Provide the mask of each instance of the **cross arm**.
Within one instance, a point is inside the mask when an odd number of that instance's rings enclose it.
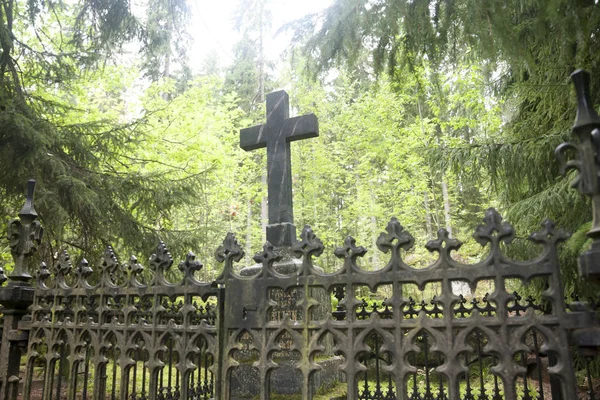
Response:
[[[300,140],[319,136],[318,121],[317,117],[313,114],[308,114],[301,116],[297,117],[288,119],[285,122],[284,131],[289,132],[287,136],[289,141]]]
[[[241,129],[240,132],[240,147],[245,150],[248,151],[266,147],[267,143],[267,129],[266,125],[260,125],[252,127]]]

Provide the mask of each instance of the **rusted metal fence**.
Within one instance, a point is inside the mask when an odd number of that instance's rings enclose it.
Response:
[[[467,266],[451,256],[462,244],[443,230],[425,247],[438,258],[426,268],[411,267],[402,257],[414,244],[414,237],[393,217],[377,241],[377,246],[389,259],[384,269],[371,271],[360,263],[366,251],[349,236],[334,254],[344,263],[339,270],[327,274],[315,264],[325,247],[308,225],[289,249],[274,248],[268,241],[254,259],[259,265],[238,273],[235,266],[245,254],[233,235],[229,233],[215,254],[224,267],[216,280],[204,283],[196,276],[203,266],[191,252],[177,266],[183,279],[170,282],[173,260],[165,244],[161,242],[145,267],[134,257],[121,263],[110,247],[98,264],[80,260],[75,267],[66,251],[50,264],[41,264],[32,278],[25,268],[43,234],[33,204],[33,182],[29,183],[26,205],[9,227],[9,238],[16,267],[0,293],[4,319],[0,352],[0,396],[4,399],[86,399],[139,400],[271,398],[297,392],[297,398],[394,399],[596,399],[594,374],[599,344],[598,301],[565,300],[556,246],[568,236],[547,220],[528,238],[542,249],[529,261],[511,260],[504,251],[516,234],[494,209],[488,209],[472,236],[489,250],[481,261]],[[596,206],[600,157],[600,120],[586,98],[586,74],[575,75],[580,103],[575,130],[580,144],[560,146],[558,152],[573,148],[579,157],[564,164],[580,170],[577,186],[594,200],[594,215],[600,212]],[[600,219],[596,218],[590,235],[595,243],[580,259],[581,273],[587,280],[599,280]],[[521,296],[514,288],[526,287],[535,280],[543,290]],[[468,287],[471,294],[457,293],[456,283]],[[100,265],[99,271],[93,271],[91,265]]]

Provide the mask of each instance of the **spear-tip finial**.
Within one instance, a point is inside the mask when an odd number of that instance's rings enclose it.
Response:
[[[19,213],[19,217],[23,218],[24,217],[32,217],[35,219],[38,215],[34,207],[34,198],[35,186],[36,182],[34,179],[30,179],[27,183],[27,191],[25,204]]]
[[[570,75],[575,87],[578,103],[575,123],[573,129],[581,128],[590,125],[600,125],[600,118],[594,108],[590,96],[590,75],[587,71],[581,70],[577,70]]]

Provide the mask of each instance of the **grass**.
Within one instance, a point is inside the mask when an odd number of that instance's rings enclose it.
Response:
[[[329,400],[346,399],[347,395],[347,384],[339,382],[333,387],[328,389],[329,390],[320,389],[317,394],[313,396],[313,400]],[[302,395],[300,394],[285,395],[281,394],[273,393],[270,396],[270,400],[302,400]],[[254,399],[259,399],[261,396],[255,396]]]
[[[145,371],[146,379],[146,394],[149,391],[150,373],[147,369],[143,369],[143,362],[137,362],[136,393],[142,393],[142,370]],[[106,368],[106,394],[112,393],[113,379],[113,363],[109,362]],[[89,394],[93,393],[94,378],[95,370],[91,362],[89,368],[89,377],[87,381],[87,390]],[[121,392],[121,368],[117,365],[115,384],[117,394]],[[40,367],[34,367],[34,380],[43,379],[44,368]],[[129,393],[131,393],[133,382],[133,366],[129,374],[129,380],[128,385]],[[172,387],[175,388],[177,370],[173,368],[171,373]],[[163,374],[163,381],[166,387],[168,380],[168,367],[164,367]],[[78,393],[83,388],[82,384],[84,377],[83,373],[78,377]],[[68,380],[63,378],[63,384],[67,386]],[[197,375],[194,375],[194,382],[197,382]],[[79,373],[83,371],[83,365],[79,370]],[[57,381],[55,378],[54,384],[55,386]],[[181,378],[179,382],[181,388]],[[204,371],[202,376],[204,377]]]
[[[338,382],[333,387],[326,389],[321,388],[313,398],[313,400],[326,400],[345,399],[347,395],[347,383]],[[484,367],[484,387],[487,394],[492,396],[494,387],[492,375]],[[479,383],[479,371],[471,371],[470,377],[472,392],[476,396],[480,394]],[[106,391],[109,395],[112,390],[113,363],[108,363],[106,374]],[[273,393],[269,398],[273,400],[302,400],[301,394],[285,395]],[[425,393],[425,375],[423,370],[419,370],[417,377],[417,389],[421,394]],[[136,385],[136,393],[142,393],[142,378],[141,373],[143,365],[140,361],[138,367]],[[88,393],[93,393],[94,375],[94,367],[90,364],[89,377],[87,383]],[[439,378],[435,372],[430,375],[431,387],[434,394],[438,392]],[[531,395],[536,396],[539,389],[537,381],[529,379],[529,388]],[[118,394],[121,390],[121,369],[117,366],[115,386]],[[43,379],[43,367],[34,367],[34,380]],[[523,382],[520,378],[517,382],[517,394],[520,398],[523,394]],[[413,379],[411,375],[406,385],[409,397],[413,390]],[[78,392],[82,391],[83,373],[78,378]],[[466,393],[466,381],[460,383],[461,396]],[[176,369],[172,369],[172,385],[174,388],[176,380]],[[382,391],[387,391],[387,381],[385,378],[381,384]],[[130,394],[133,380],[133,372],[131,372],[129,383],[129,392]],[[163,373],[163,381],[167,384],[167,367]],[[363,383],[359,375],[358,379],[359,391],[363,388]],[[146,385],[149,385],[150,375],[146,369]],[[369,381],[369,386],[372,391],[375,387],[375,381]],[[448,390],[447,381],[443,380],[446,393]],[[500,386],[501,392],[503,388],[500,379]],[[67,385],[67,380],[63,380],[63,384]],[[195,375],[194,382],[197,379]],[[148,393],[148,387],[145,392]]]

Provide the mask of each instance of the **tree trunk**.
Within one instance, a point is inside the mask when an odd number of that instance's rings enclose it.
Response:
[[[252,237],[251,233],[252,223],[252,202],[249,198],[247,201],[247,215],[246,242],[245,246],[246,260],[246,264],[247,266],[251,265],[252,260],[251,253],[252,244],[251,241]]]
[[[259,83],[259,103],[262,104],[265,102],[265,83],[264,38],[264,4],[263,0],[259,0]],[[268,222],[268,200],[267,196],[263,196],[261,203],[261,224],[264,238],[266,239],[266,229]],[[263,173],[261,181],[264,189],[267,185],[267,174]]]
[[[453,236],[450,213],[450,203],[448,193],[448,189],[446,181],[444,176],[442,173],[442,191],[444,207],[444,213],[445,219],[446,229],[450,238],[454,237]],[[468,284],[468,283],[461,281],[452,281],[452,285],[453,293],[457,295],[470,296],[472,293]]]
[[[374,250],[372,253],[372,270],[376,270],[380,269],[379,251],[376,251],[377,247],[377,217],[375,216],[371,216],[372,236],[372,247]]]
[[[435,227],[436,230],[440,229],[441,225],[441,219],[439,213],[439,202],[436,193],[435,186],[438,184],[432,180],[430,180],[428,185],[431,191],[433,203],[433,213],[429,214],[432,216]],[[434,176],[432,171],[430,176]]]
[[[259,0],[259,102],[262,104],[265,100],[265,90],[264,86],[265,82],[265,73],[264,46],[264,23],[263,19],[264,7],[263,0]]]
[[[429,240],[433,239],[432,232],[432,217],[429,205],[428,191],[424,191],[424,203],[425,211],[426,223],[426,227],[427,239]]]
[[[266,229],[268,222],[268,198],[265,194],[262,198],[261,203],[261,224],[263,235],[266,241]],[[267,181],[267,175],[268,174],[264,173],[261,179],[262,183],[262,187],[265,189],[265,193],[266,193]]]
[[[451,223],[450,208],[450,204],[449,200],[447,184],[444,175],[442,175],[441,183],[442,187],[442,192],[444,208],[444,214],[446,230],[447,230],[450,237],[454,236],[453,235]]]

